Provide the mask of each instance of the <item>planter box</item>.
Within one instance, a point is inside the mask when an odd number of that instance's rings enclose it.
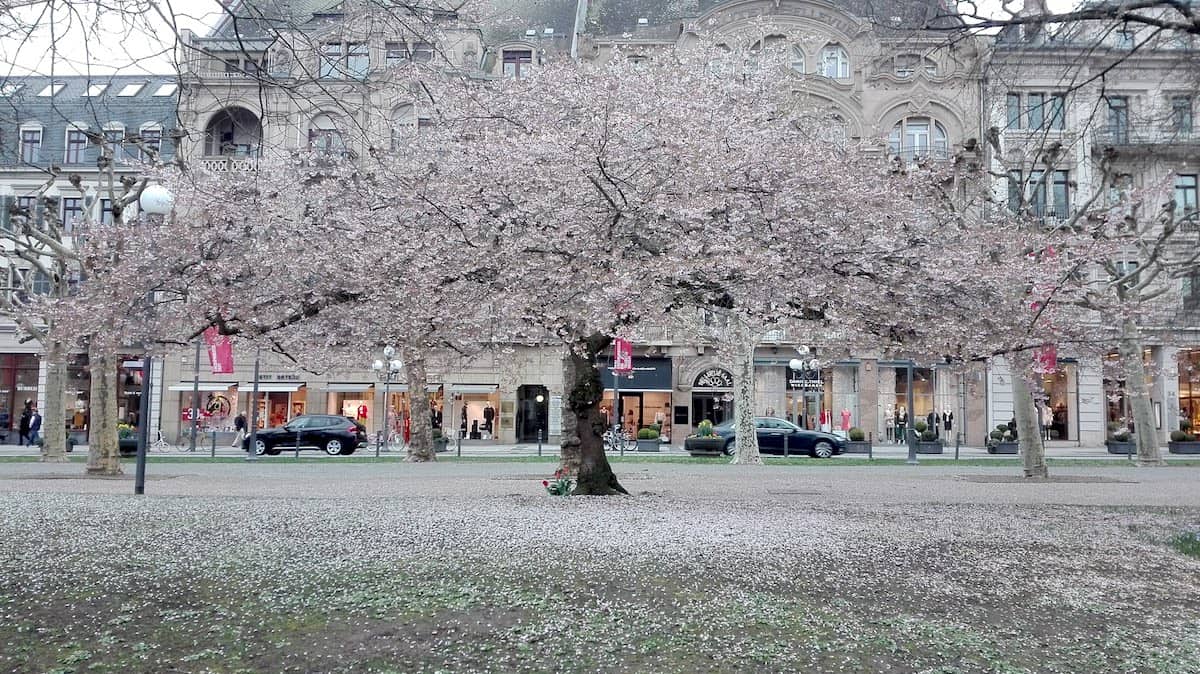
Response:
[[[444,437],[434,439],[432,444],[434,449],[435,453],[438,453],[447,451],[448,443],[448,438]]]
[[[1123,455],[1136,454],[1136,443],[1131,441],[1121,441],[1109,440],[1105,443],[1109,454]]]
[[[723,453],[725,440],[719,437],[707,438],[691,437],[685,439],[684,449],[693,455],[718,455]]]
[[[1014,455],[1019,453],[1019,444],[1016,442],[1000,442],[986,448],[989,454],[1012,454]]]
[[[657,438],[650,440],[645,440],[641,439],[637,440],[637,452],[659,452],[660,442]]]
[[[871,441],[847,441],[846,446],[845,453],[852,454],[871,454]]]
[[[1200,454],[1200,439],[1193,441],[1172,441],[1168,443],[1168,452],[1174,454]]]
[[[942,454],[944,450],[943,446],[940,442],[934,441],[920,441],[917,448],[917,454]]]

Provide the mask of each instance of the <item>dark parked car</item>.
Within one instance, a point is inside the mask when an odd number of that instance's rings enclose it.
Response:
[[[805,430],[786,420],[772,417],[756,417],[755,422],[760,453],[768,454],[784,454],[785,439],[787,439],[788,454],[806,454],[818,458],[826,458],[845,452],[846,440],[833,434],[817,431]],[[714,427],[714,434],[725,439],[724,450],[725,455],[731,455],[737,450],[734,423],[730,421]]]
[[[320,449],[331,455],[348,455],[367,442],[366,426],[348,417],[333,415],[302,415],[294,418],[283,426],[258,431],[256,437],[255,455],[277,455],[282,451],[294,449],[299,441],[300,449]],[[249,449],[249,436],[243,442],[243,449]]]

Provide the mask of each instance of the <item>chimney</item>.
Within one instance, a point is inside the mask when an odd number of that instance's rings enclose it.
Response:
[[[1045,0],[1024,0],[1022,6],[1017,15],[1019,17],[1045,17],[1048,12]],[[1043,21],[1034,21],[1022,24],[1022,34],[1026,42],[1041,42],[1044,36],[1043,27]]]

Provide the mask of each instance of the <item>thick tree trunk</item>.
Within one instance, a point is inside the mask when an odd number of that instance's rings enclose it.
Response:
[[[90,346],[89,351],[90,391],[89,444],[87,474],[117,475],[122,473],[118,450],[116,388],[116,357],[98,347]],[[150,423],[148,419],[139,419],[140,424]],[[142,375],[150,377],[150,372]]]
[[[763,464],[758,445],[754,414],[755,406],[754,354],[755,340],[751,332],[743,327],[738,329],[736,344],[734,348],[734,370],[733,374],[734,394],[734,410],[736,449],[732,464]]]
[[[427,385],[427,374],[426,365],[422,357],[416,352],[408,351],[405,355],[410,404],[410,437],[406,460],[412,462],[420,462],[437,461],[432,434],[432,423]]]
[[[1013,356],[1012,380],[1014,412],[1018,437],[1018,446],[1022,458],[1025,477],[1048,477],[1048,469],[1045,462],[1045,450],[1039,427],[1036,407],[1029,383],[1034,378],[1032,356],[1026,353],[1018,353]]]
[[[42,415],[42,432],[44,439],[41,449],[41,462],[67,462],[66,454],[65,401],[65,384],[67,376],[66,349],[62,342],[55,340],[48,340],[44,357],[47,365],[46,373],[45,406]]]
[[[1150,395],[1146,382],[1146,374],[1143,359],[1142,344],[1137,326],[1132,319],[1127,318],[1122,321],[1122,333],[1119,345],[1119,351],[1125,373],[1126,393],[1129,397],[1133,416],[1138,465],[1164,465],[1158,440]]]
[[[597,356],[612,340],[605,335],[593,335],[578,342],[564,357],[563,379],[566,390],[561,439],[561,455],[563,468],[576,475],[577,485],[572,493],[576,495],[599,495],[628,494],[615,477],[604,451],[602,436],[605,429],[605,423],[599,409],[603,391],[600,377],[595,365]]]

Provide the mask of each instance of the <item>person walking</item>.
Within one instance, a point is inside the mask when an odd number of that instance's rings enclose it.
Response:
[[[27,399],[22,413],[19,420],[19,438],[18,445],[23,446],[32,443],[29,436],[30,430],[30,424],[32,416],[32,401]]]
[[[29,445],[39,445],[41,440],[38,436],[42,423],[42,418],[37,409],[35,404],[31,409],[31,415],[29,423]]]
[[[234,419],[234,423],[236,434],[231,447],[240,447],[247,434],[247,424],[245,415],[243,413],[239,413]]]

